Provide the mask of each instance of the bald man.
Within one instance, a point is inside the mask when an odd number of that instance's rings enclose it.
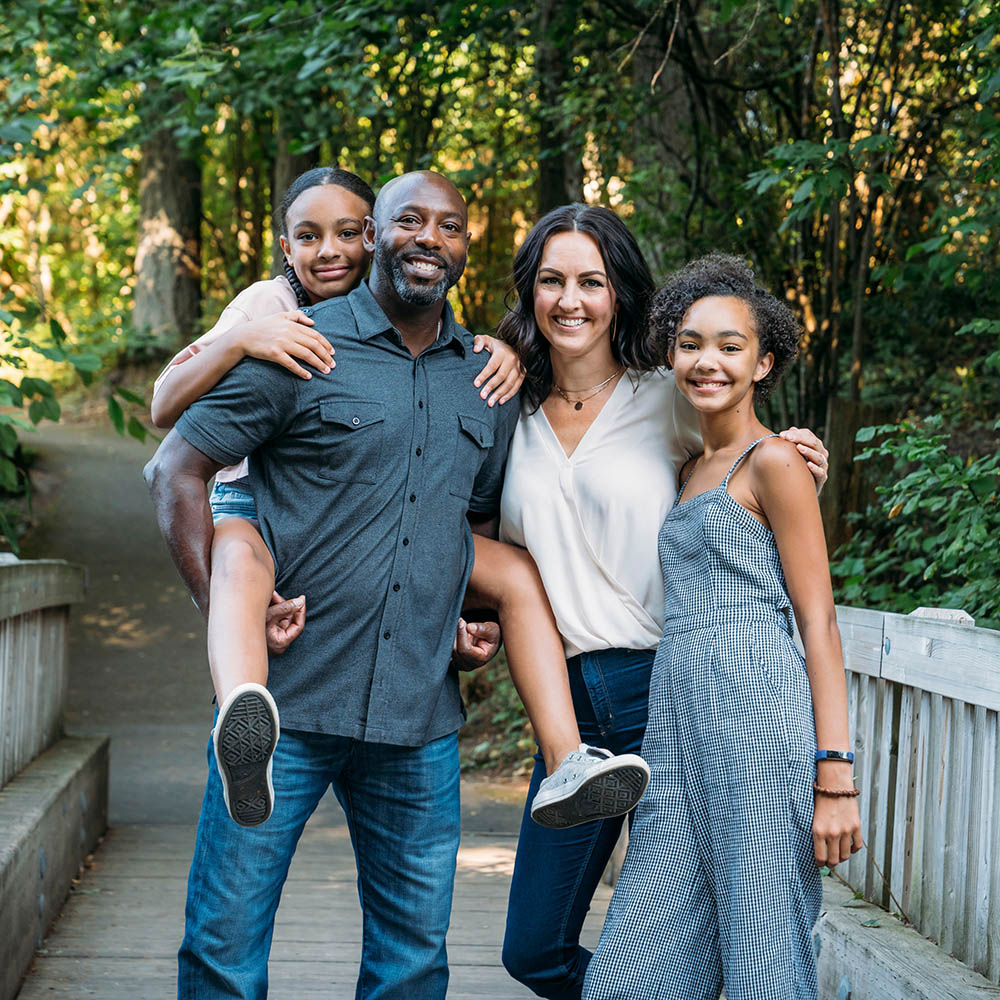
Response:
[[[278,365],[246,358],[184,413],[146,469],[164,538],[192,594],[207,595],[211,528],[205,483],[217,469],[247,455],[262,536],[273,557],[278,592],[307,595],[310,619],[301,637],[269,665],[268,685],[283,724],[273,759],[274,812],[260,827],[240,827],[230,819],[210,742],[207,784],[189,880],[185,936],[179,954],[178,996],[184,1000],[265,997],[273,919],[291,859],[306,820],[331,785],[344,810],[357,856],[359,888],[364,915],[362,961],[356,995],[371,1000],[436,1000],[445,996],[448,974],[445,946],[459,836],[457,731],[464,717],[451,657],[455,628],[473,559],[470,519],[488,531],[499,509],[503,467],[519,408],[487,406],[472,382],[480,367],[470,333],[457,324],[445,296],[464,271],[469,243],[466,203],[450,181],[432,172],[399,176],[384,187],[364,228],[365,245],[374,252],[371,278],[348,295],[304,309],[337,350],[336,371],[303,380]],[[471,653],[484,660],[495,651],[495,635]]]

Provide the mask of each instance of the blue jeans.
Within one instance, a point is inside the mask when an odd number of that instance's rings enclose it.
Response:
[[[358,867],[358,886],[364,917],[361,968],[355,995],[360,1000],[444,1000],[449,975],[444,941],[450,916],[460,825],[457,733],[419,748],[368,743],[323,734],[282,730],[273,759],[274,811],[264,825],[247,828],[235,824],[226,809],[210,740],[208,749],[209,773],[188,885],[185,935],[178,956],[178,1000],[215,1000],[223,998],[258,1000],[267,996],[267,963],[279,897],[302,829],[331,784],[346,814]]]
[[[554,1000],[579,1000],[591,952],[579,945],[581,929],[591,901],[621,831],[623,817],[594,822],[563,830],[545,828],[532,821],[526,804],[521,827],[510,894],[502,961],[512,976],[540,996]],[[568,663],[571,691],[582,739],[589,744],[606,747],[616,753],[639,753],[647,720],[650,673],[656,650],[607,649],[571,658]],[[541,755],[537,753],[527,803],[531,802],[546,771]]]

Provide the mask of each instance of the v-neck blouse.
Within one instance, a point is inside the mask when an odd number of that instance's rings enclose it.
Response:
[[[568,655],[608,648],[653,649],[661,637],[663,621],[663,586],[656,545],[659,528],[676,498],[678,468],[702,448],[696,412],[678,391],[671,371],[660,370],[621,379],[572,454],[568,458],[542,409],[521,414],[509,452],[501,509],[500,539],[527,548],[537,564]]]

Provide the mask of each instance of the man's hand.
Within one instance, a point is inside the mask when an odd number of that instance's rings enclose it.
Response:
[[[479,622],[469,623],[460,617],[454,644],[452,660],[460,670],[474,670],[491,660],[499,651],[502,640],[500,625],[494,622]]]
[[[285,652],[290,644],[302,633],[305,624],[306,608],[304,595],[286,601],[274,590],[266,616],[265,632],[268,651],[273,655],[279,656]]]
[[[821,492],[828,478],[828,465],[829,453],[821,441],[810,429],[792,427],[780,432],[780,437],[796,445],[797,449],[806,461],[816,483],[817,495]]]

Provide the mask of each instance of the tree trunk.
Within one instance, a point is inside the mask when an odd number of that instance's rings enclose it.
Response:
[[[143,143],[139,196],[140,204],[139,237],[135,262],[136,282],[133,322],[138,329],[148,331],[165,352],[173,351],[197,336],[201,307],[201,169],[198,161],[182,153],[173,134],[163,129]]]
[[[315,148],[303,153],[294,153],[290,151],[290,136],[279,127],[277,137],[277,150],[274,162],[271,190],[271,199],[272,211],[275,217],[274,223],[271,273],[273,277],[283,273],[283,256],[278,241],[281,220],[277,218],[280,202],[288,188],[298,175],[319,165],[319,147]]]
[[[564,26],[557,21],[560,5],[557,0],[543,0],[536,7],[536,46],[534,66],[537,86],[537,99],[531,105],[540,111],[537,121],[539,148],[538,152],[537,211],[539,216],[556,207],[583,199],[583,168],[581,152],[575,145],[568,126],[553,115],[561,105],[563,87],[568,78],[571,57],[563,34],[563,45],[556,39]]]

